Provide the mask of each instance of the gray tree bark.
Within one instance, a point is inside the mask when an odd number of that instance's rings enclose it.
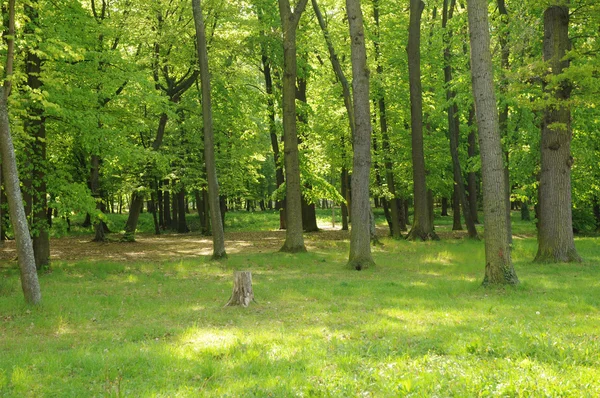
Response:
[[[428,208],[426,177],[426,170],[424,157],[423,140],[422,92],[421,81],[420,54],[420,25],[421,17],[425,4],[420,0],[410,0],[410,12],[409,33],[407,50],[408,56],[409,80],[411,111],[411,127],[413,174],[414,202],[414,215],[412,227],[407,237],[410,240],[435,240],[439,239],[433,228],[433,221]]]
[[[296,124],[296,110],[295,99],[297,68],[296,39],[296,31],[301,16],[306,6],[308,0],[299,0],[292,12],[289,0],[278,0],[283,33],[284,66],[283,87],[283,117],[284,139],[284,155],[286,190],[286,238],[281,251],[286,252],[306,252],[303,235],[300,174],[298,152],[298,140]]]
[[[24,209],[18,174],[15,154],[10,131],[7,102],[7,85],[0,87],[0,154],[2,162],[2,169],[9,208],[10,216],[16,242],[18,262],[20,270],[22,288],[26,301],[30,304],[39,304],[41,300],[41,293],[38,279],[32,242]]]
[[[479,131],[479,138],[482,166],[483,193],[485,228],[484,232],[486,261],[484,285],[505,284],[515,284],[519,282],[511,260],[511,250],[507,232],[507,224],[505,200],[505,177],[503,166],[502,148],[499,131],[499,125],[493,78],[493,69],[490,48],[490,38],[487,5],[487,0],[468,0],[468,14],[471,51],[471,72],[476,115]]]
[[[372,130],[370,118],[369,77],[362,12],[360,6],[360,0],[346,0],[346,6],[351,42],[353,100],[355,121],[355,133],[353,139],[354,154],[353,158],[352,191],[352,222],[350,243],[349,266],[357,270],[366,268],[374,264],[371,254],[370,213],[369,183],[371,160],[371,136]]]
[[[194,18],[195,22],[197,45],[198,58],[200,66],[200,70],[202,97],[202,105],[204,140],[204,152],[208,186],[208,193],[210,204],[210,211],[213,241],[213,259],[218,259],[226,257],[226,253],[224,243],[224,231],[222,222],[218,183],[214,150],[214,145],[210,83],[210,76],[204,24],[200,0],[192,0]]]
[[[455,101],[456,93],[449,88],[452,81],[451,51],[450,44],[447,44],[444,50],[444,59],[446,64],[444,69],[445,81],[447,86],[446,93],[446,97],[449,102],[447,113],[449,130],[450,148],[453,166],[454,188],[453,201],[453,212],[454,220],[453,230],[461,230],[460,209],[462,209],[470,238],[477,239],[478,235],[466,195],[463,176],[459,158],[459,130],[458,107]],[[455,1],[453,0],[448,6],[448,0],[444,0],[443,9],[443,16],[442,27],[446,28],[448,20],[452,18]],[[447,32],[448,38],[447,43],[450,43],[449,39],[452,35],[452,32]]]
[[[546,83],[543,89],[555,102],[546,108],[542,122],[541,143],[541,167],[539,193],[539,211],[538,250],[535,261],[542,262],[577,262],[582,260],[575,248],[572,225],[571,168],[573,161],[570,148],[572,136],[570,108],[566,102],[570,99],[571,86],[568,81],[563,81],[558,87],[552,88]],[[568,35],[569,19],[569,8],[565,6],[551,6],[544,11],[544,29],[543,58],[548,64],[551,76],[558,76],[569,67],[569,61],[564,59],[566,52],[571,48]]]

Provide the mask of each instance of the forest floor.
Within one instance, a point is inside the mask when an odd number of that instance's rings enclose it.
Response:
[[[89,230],[52,239],[52,267],[39,274],[43,303],[35,307],[25,305],[11,241],[0,250],[8,260],[0,260],[0,397],[29,397],[345,397],[600,396],[600,237],[577,237],[576,244],[584,262],[575,264],[532,264],[537,247],[533,223],[516,222],[512,256],[520,284],[515,287],[484,288],[481,284],[485,266],[484,242],[463,239],[449,231],[447,218],[437,228],[443,239],[437,242],[412,242],[388,239],[384,223],[379,223],[382,245],[372,246],[375,266],[359,272],[347,268],[349,232],[327,231],[305,235],[309,253],[278,253],[286,232],[268,230],[265,224],[247,222],[263,215],[231,214],[231,222],[241,219],[227,234],[228,259],[209,261],[211,240],[196,233],[152,236],[146,228],[135,243],[118,243],[119,234],[111,235],[115,241],[104,244],[92,243]],[[247,308],[224,307],[232,291],[232,275],[235,270],[251,271],[256,301]]]

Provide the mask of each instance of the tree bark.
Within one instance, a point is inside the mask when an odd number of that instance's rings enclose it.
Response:
[[[510,187],[509,158],[509,150],[510,144],[509,140],[508,125],[509,109],[507,99],[501,97],[506,97],[508,89],[507,77],[502,76],[500,85],[501,101],[501,106],[499,114],[499,122],[500,134],[504,141],[503,153],[505,162],[504,164],[505,182],[505,197],[507,209],[507,232],[509,240],[512,244],[512,225],[510,216],[511,208],[511,191]],[[501,64],[504,75],[510,69],[510,65],[509,61],[510,57],[509,38],[508,12],[505,5],[505,0],[497,0],[497,4],[503,26],[499,31],[498,37],[501,49]]]
[[[17,255],[21,278],[21,283],[26,301],[30,304],[39,304],[41,300],[41,295],[32,243],[23,204],[14,149],[10,129],[8,114],[6,85],[0,87],[0,156],[2,163],[2,168],[10,215],[17,247]]]
[[[352,193],[352,224],[350,241],[349,266],[357,270],[366,268],[374,264],[371,254],[370,218],[371,214],[369,191],[369,184],[371,160],[371,136],[372,130],[370,118],[369,73],[367,62],[366,47],[363,23],[363,17],[360,5],[360,0],[346,0],[346,6],[351,42],[353,100],[355,121],[355,133],[353,139],[353,146],[354,152],[353,156]]]
[[[541,167],[539,191],[539,211],[538,250],[535,261],[540,262],[577,262],[582,260],[575,247],[572,224],[571,177],[571,168],[573,161],[570,148],[572,136],[570,108],[568,102],[572,88],[570,82],[565,80],[561,82],[559,87],[553,88],[546,82],[543,89],[554,102],[545,109],[542,122],[541,141]],[[569,22],[569,8],[565,6],[551,6],[544,11],[544,32],[543,53],[544,61],[548,64],[551,75],[547,80],[563,73],[569,66],[569,61],[564,58],[570,47],[568,32]]]
[[[33,181],[27,194],[28,198],[27,202],[31,204],[31,222],[33,237],[33,248],[37,270],[49,265],[50,261],[50,253],[49,228],[46,215],[47,209],[46,156],[46,120],[44,107],[41,102],[30,98],[27,102],[27,116],[24,121],[24,130],[32,140],[29,140],[28,157],[33,169],[31,174]],[[41,79],[42,63],[37,51],[37,44],[32,48],[27,47],[26,64],[27,85],[33,93],[42,89],[43,83]],[[23,5],[28,20],[24,28],[24,34],[33,34],[39,26],[38,15],[38,1],[34,1],[30,4]]]
[[[213,244],[213,259],[218,259],[226,257],[224,241],[224,233],[220,202],[219,189],[215,159],[213,130],[209,64],[208,53],[206,42],[205,30],[200,0],[192,0],[196,32],[198,58],[200,66],[200,70],[202,94],[202,107],[204,138],[204,152],[208,185],[208,194],[210,203]]]
[[[292,13],[289,0],[278,0],[283,33],[284,70],[283,85],[283,116],[284,138],[284,155],[286,190],[286,238],[281,251],[286,252],[306,252],[303,235],[301,197],[301,190],[298,151],[298,138],[296,124],[296,110],[295,99],[297,70],[296,37],[297,27],[301,16],[307,4],[307,0],[299,0]]]
[[[121,239],[122,241],[127,242],[135,242],[135,234],[139,218],[141,212],[141,208],[144,203],[144,196],[138,192],[134,192],[132,195],[131,201],[129,209],[129,215],[126,223],[124,236]]]
[[[446,97],[449,103],[447,111],[449,131],[450,150],[451,154],[453,169],[454,186],[453,201],[453,230],[462,230],[460,212],[461,206],[470,238],[477,239],[478,235],[466,195],[463,176],[459,158],[459,147],[460,129],[458,116],[458,107],[455,100],[456,93],[449,87],[453,79],[451,61],[451,49],[448,43],[444,50],[444,57],[445,63],[444,72],[446,87]],[[453,0],[448,8],[448,0],[444,0],[443,9],[443,18],[442,25],[445,30],[448,20],[452,18],[455,1]],[[446,42],[449,43],[452,35],[452,32],[447,32],[448,38]]]
[[[498,116],[493,79],[493,69],[490,48],[490,38],[487,5],[487,0],[468,0],[468,14],[471,51],[471,72],[476,114],[479,131],[479,137],[482,165],[483,191],[485,230],[485,251],[486,261],[484,285],[507,284],[515,284],[519,282],[511,260],[511,250],[507,232],[507,223],[504,190],[505,185],[503,167],[502,145],[500,140]]]
[[[421,17],[425,4],[420,0],[410,0],[410,11],[409,34],[407,50],[408,56],[409,79],[411,112],[411,127],[414,200],[414,215],[412,227],[407,237],[410,240],[435,240],[439,239],[433,228],[433,220],[428,209],[425,160],[424,160],[423,137],[421,71],[420,64],[420,25]]]
[[[479,225],[478,212],[478,189],[477,176],[474,171],[469,171],[467,178],[468,201],[470,213],[474,223]],[[468,124],[470,131],[468,137],[468,155],[469,159],[473,159],[476,155],[477,149],[477,138],[474,123],[475,113],[474,106],[472,106],[469,111]]]
[[[177,194],[178,207],[177,205],[178,212],[178,216],[177,233],[185,233],[189,232],[186,220],[186,216],[185,197],[186,193],[184,188],[182,187],[180,191]]]
[[[272,74],[271,71],[271,61],[268,56],[268,50],[264,40],[261,44],[263,74],[265,81],[265,86],[267,97],[267,103],[269,122],[269,130],[276,173],[276,187],[279,188],[285,181],[279,146],[280,137],[278,133],[275,121],[276,115],[276,110],[274,98]],[[280,230],[286,230],[285,213],[285,200],[276,200],[276,209],[279,210],[280,220]],[[265,32],[261,30],[261,35],[264,39]],[[259,13],[259,20],[262,18]]]

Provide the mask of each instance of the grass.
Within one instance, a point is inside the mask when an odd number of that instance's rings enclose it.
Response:
[[[86,261],[54,263],[51,272],[40,275],[44,304],[34,308],[24,305],[16,268],[0,268],[0,397],[107,397],[128,396],[153,397],[278,397],[517,396],[600,396],[600,255],[598,238],[577,238],[577,248],[586,261],[580,264],[544,265],[530,263],[537,247],[533,238],[515,238],[513,256],[521,284],[515,288],[482,289],[483,273],[483,243],[459,239],[421,243],[383,239],[384,246],[374,248],[375,268],[359,272],[346,270],[347,242],[306,254],[236,254],[220,264],[204,258],[173,263],[115,263]],[[233,271],[237,269],[251,270],[257,302],[248,308],[223,308],[231,292]]]

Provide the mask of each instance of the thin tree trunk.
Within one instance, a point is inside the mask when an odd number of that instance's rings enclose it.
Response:
[[[505,194],[507,210],[507,214],[508,238],[512,244],[512,225],[510,216],[511,212],[511,196],[509,166],[509,148],[510,146],[508,130],[508,123],[509,109],[507,99],[503,99],[499,114],[499,123],[500,133],[504,143],[503,153],[505,162],[504,166],[505,180]],[[509,16],[505,4],[505,0],[497,0],[497,4],[503,25],[498,34],[501,51],[501,64],[504,74],[510,69],[510,65],[509,60],[510,56],[509,39],[509,33],[510,31],[508,21]],[[500,88],[501,98],[506,97],[508,89],[507,79],[504,75],[501,80]]]
[[[369,184],[371,160],[371,137],[372,129],[370,120],[369,75],[367,64],[365,39],[362,12],[360,6],[360,0],[346,0],[346,7],[349,24],[351,43],[353,100],[355,121],[355,133],[353,137],[353,169],[351,191],[352,189],[352,224],[350,241],[349,266],[357,270],[366,268],[374,264],[371,254],[371,236],[370,232],[371,216],[369,193]]]
[[[454,215],[453,230],[462,230],[460,212],[461,206],[470,238],[477,239],[478,235],[466,195],[462,171],[459,158],[459,145],[460,129],[458,115],[458,107],[455,100],[456,94],[449,86],[452,82],[451,49],[449,44],[444,49],[445,66],[444,71],[446,87],[446,97],[449,103],[447,111],[448,118],[450,149],[452,159],[454,184],[453,205],[453,211]],[[446,28],[448,20],[452,18],[455,1],[453,0],[448,8],[448,0],[444,0],[443,9],[443,28]],[[448,38],[446,43],[450,43],[452,32],[447,32]]]
[[[519,282],[512,263],[510,244],[508,240],[506,211],[504,191],[505,184],[504,180],[502,148],[499,132],[498,114],[494,89],[492,60],[490,50],[490,38],[487,5],[487,0],[468,0],[468,14],[471,50],[471,72],[481,154],[482,164],[483,190],[485,229],[485,249],[486,261],[484,285],[505,284],[515,284]]]
[[[26,301],[30,304],[39,304],[41,300],[41,295],[32,243],[23,204],[14,149],[9,125],[7,101],[7,89],[6,84],[0,87],[0,156],[2,163],[2,168],[10,215],[17,247],[17,255],[21,278],[21,283]]]
[[[467,180],[468,200],[470,213],[474,223],[479,225],[478,212],[478,188],[476,171],[469,171]],[[468,126],[470,131],[468,137],[468,158],[472,159],[476,156],[477,146],[477,140],[474,122],[475,114],[474,105],[469,109]]]
[[[198,52],[198,60],[200,64],[200,75],[202,90],[202,115],[204,135],[204,159],[206,167],[206,179],[208,183],[208,196],[210,203],[210,213],[213,235],[213,259],[220,259],[228,256],[225,250],[225,235],[223,229],[223,220],[221,216],[221,208],[219,200],[219,182],[217,178],[217,167],[215,157],[215,147],[213,133],[212,110],[210,87],[210,72],[208,62],[208,50],[206,46],[206,33],[204,27],[204,21],[202,15],[202,7],[199,0],[192,0],[192,4],[194,13],[194,20],[196,27],[196,48]]]
[[[547,81],[544,86],[544,90],[556,102],[546,108],[542,122],[541,143],[541,167],[539,191],[539,210],[538,250],[535,260],[539,262],[578,262],[582,260],[575,247],[572,224],[571,167],[573,163],[570,146],[572,137],[570,108],[566,102],[570,99],[571,84],[565,79],[559,87],[553,89]],[[569,22],[569,8],[565,6],[551,6],[544,11],[544,33],[543,52],[544,60],[548,63],[552,76],[548,76],[548,80],[563,73],[569,66],[569,60],[563,59],[570,48],[568,32]]]
[[[189,232],[186,220],[185,196],[186,194],[185,189],[182,187],[180,191],[179,191],[177,195],[178,209],[178,220],[177,231],[180,233],[185,233]]]
[[[217,259],[226,258],[226,254],[224,242],[224,228],[223,213],[221,206],[214,148],[210,77],[208,53],[206,42],[205,30],[200,0],[192,0],[196,32],[198,58],[200,66],[201,85],[202,91],[202,108],[204,139],[204,153],[208,187],[208,197],[210,204],[210,213],[212,229],[213,245],[213,253],[212,258]]]
[[[448,216],[448,199],[447,197],[443,197],[441,203],[441,216],[444,217]]]
[[[268,49],[264,39],[261,45],[263,72],[267,97],[267,104],[269,119],[269,129],[276,173],[276,185],[278,189],[285,181],[284,178],[283,166],[280,157],[281,157],[279,147],[280,136],[278,134],[275,120],[276,116],[276,112],[273,89],[273,85],[271,69],[271,62],[268,56]],[[279,210],[280,216],[280,225],[279,229],[284,230],[286,229],[285,214],[285,200],[276,200],[276,209]],[[264,31],[261,31],[261,35],[264,36]]]
[[[297,69],[296,38],[297,27],[301,16],[307,4],[307,0],[299,0],[292,13],[289,0],[278,0],[283,33],[284,72],[283,83],[283,116],[284,138],[284,155],[286,190],[286,238],[281,251],[288,252],[303,252],[307,250],[304,244],[302,222],[301,190],[298,148],[298,140],[296,124],[296,111],[295,98]]]
[[[433,228],[433,220],[428,209],[425,160],[424,160],[423,137],[421,71],[420,64],[420,25],[421,17],[425,4],[420,0],[410,0],[410,13],[409,34],[407,50],[408,54],[409,79],[411,110],[411,124],[414,200],[414,215],[412,227],[407,237],[410,240],[435,240],[439,239]]]

